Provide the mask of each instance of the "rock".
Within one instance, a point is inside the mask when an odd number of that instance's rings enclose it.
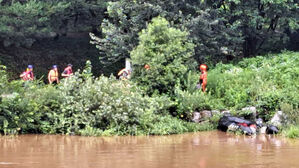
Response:
[[[220,115],[221,114],[220,111],[216,110],[212,110],[211,112],[213,117],[215,115]]]
[[[198,112],[193,112],[192,117],[192,121],[196,123],[199,123],[201,121],[201,117],[202,118],[200,113]]]
[[[256,125],[250,125],[249,128],[251,129],[252,133],[252,134],[256,134],[257,130],[257,129]]]
[[[249,115],[250,119],[255,119],[257,115],[257,111],[256,107],[255,107],[251,106],[253,107],[248,107],[242,108],[242,110],[240,111],[247,112],[245,111],[250,112],[250,117]]]
[[[232,113],[228,110],[224,110],[226,111],[221,111],[221,115],[222,114],[225,116],[230,116],[231,114]]]
[[[212,117],[212,112],[207,110],[204,110],[200,112],[193,112],[192,117],[192,121],[198,123],[203,121],[207,119]]]
[[[202,111],[200,113],[201,117],[206,119],[207,118],[211,118],[212,116],[212,112],[207,110]]]
[[[286,117],[282,111],[277,111],[279,112],[276,112],[272,119],[270,121],[271,124],[277,127],[280,127],[285,119]]]
[[[267,126],[262,126],[264,127],[260,128],[260,133],[262,134],[266,134]]]

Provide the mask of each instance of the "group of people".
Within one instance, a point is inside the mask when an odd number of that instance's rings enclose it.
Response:
[[[203,64],[202,63],[199,67],[201,74],[199,80],[198,88],[205,92],[207,83],[207,69],[208,69],[207,65]],[[51,70],[50,70],[48,74],[48,78],[49,84],[58,84],[59,82],[59,75],[57,65],[53,65]],[[25,81],[30,81],[34,80],[33,67],[32,65],[28,65],[27,69],[20,75],[20,79],[21,78]],[[118,74],[119,78],[123,80],[127,80],[129,79],[131,74],[131,70],[125,68],[121,70],[120,70]],[[66,78],[71,76],[73,73],[72,68],[72,64],[68,64],[68,65],[64,70],[61,75],[61,76]],[[144,66],[145,70],[150,70],[150,66],[147,64]]]
[[[58,84],[59,82],[59,76],[58,69],[57,65],[53,65],[51,69],[48,74],[48,80],[49,84]],[[20,79],[21,78],[25,81],[33,81],[34,79],[33,67],[32,65],[28,65],[27,69],[20,75]],[[73,76],[72,65],[73,64],[68,64],[68,65],[64,70],[61,75],[61,76],[66,78],[71,76],[72,74]]]
[[[205,64],[201,64],[199,67],[199,68],[201,72],[200,79],[199,77],[199,82],[197,87],[198,89],[202,89],[203,92],[205,92],[207,83],[207,72],[208,66]],[[126,68],[125,68],[121,70],[120,70],[118,74],[118,75],[121,80],[127,80],[129,79],[131,74],[131,70],[130,70]],[[146,64],[145,63],[144,68],[146,71],[150,70],[150,65]]]

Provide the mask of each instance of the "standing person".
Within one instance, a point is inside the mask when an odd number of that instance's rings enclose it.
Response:
[[[33,67],[32,65],[28,65],[28,66],[26,70],[27,71],[25,71],[20,75],[20,79],[21,78],[25,81],[30,81],[28,80],[33,81],[34,80]]]
[[[207,83],[207,67],[208,69],[207,65],[203,64],[201,64],[200,67],[201,72],[200,79],[200,84],[203,92],[205,92]]]
[[[68,64],[68,65],[64,70],[61,75],[63,75],[61,76],[66,78],[71,76],[72,74],[73,76],[72,65],[73,64]]]
[[[48,78],[49,84],[53,84],[51,83],[55,84],[58,84],[59,82],[59,76],[58,72],[57,65],[53,65],[52,69],[50,70],[48,74]]]
[[[130,70],[129,70],[125,68],[121,70],[118,72],[119,79],[120,78],[122,80],[126,80],[130,79],[130,74],[131,74]]]
[[[151,67],[147,64],[145,64],[144,68],[147,70],[151,69],[149,68]]]

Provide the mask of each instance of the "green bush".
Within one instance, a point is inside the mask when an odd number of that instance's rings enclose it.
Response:
[[[187,132],[206,131],[214,129],[213,125],[207,122],[202,124],[190,123],[174,118],[170,116],[162,116],[156,119],[158,119],[158,122],[154,124],[150,131],[150,134],[153,135],[165,135],[182,133]]]
[[[292,125],[290,126],[286,129],[285,129],[283,133],[286,137],[291,138],[299,138],[299,126],[296,126]]]
[[[295,109],[299,108],[299,94],[298,96],[299,88],[298,84],[299,82],[299,75],[298,77],[299,69],[299,53],[291,52],[284,52],[278,55],[268,55],[264,57],[260,57],[245,59],[234,65],[232,64],[218,64],[215,68],[208,72],[208,82],[207,89],[211,97],[209,97],[209,101],[219,101],[228,109],[236,110],[237,111],[246,106],[253,106],[257,107],[259,116],[267,120],[271,118],[276,110],[280,110],[280,105],[283,103],[287,103]]]
[[[7,93],[10,96],[2,97],[0,105],[0,132],[5,134],[28,133],[63,134],[71,134],[91,136],[108,135],[157,135],[190,132],[208,128],[208,126],[198,126],[193,123],[189,123],[177,119],[169,115],[169,109],[175,104],[166,96],[157,96],[149,97],[138,87],[133,83],[129,81],[120,81],[113,77],[108,78],[103,76],[96,78],[92,76],[89,61],[86,67],[82,72],[76,72],[74,76],[63,80],[57,86],[49,85],[45,85],[38,81],[34,82],[10,82],[6,87],[18,87],[17,92]]]
[[[6,67],[2,65],[0,65],[0,95],[4,93],[4,90],[7,84],[7,78]]]
[[[184,84],[183,86],[176,86],[173,98],[174,99],[176,104],[175,109],[175,114],[180,117],[184,119],[190,120],[192,116],[192,113],[196,111],[207,110],[211,110],[215,109],[224,110],[226,107],[223,103],[221,98],[215,98],[215,96],[209,91],[205,93],[203,93],[200,89],[196,88],[199,78],[199,73],[189,71],[184,81],[183,80]],[[217,82],[212,81],[213,79],[209,76],[208,80],[209,80],[209,88],[213,88],[210,85],[212,85]],[[214,76],[213,74],[212,77]]]
[[[293,105],[286,103],[282,103],[280,106],[281,109],[288,118],[288,122],[291,124],[298,124],[299,122],[299,111],[298,107],[297,109],[294,109]]]
[[[181,85],[183,81],[187,74],[189,67],[194,64],[192,57],[194,53],[194,44],[188,40],[188,33],[175,28],[170,27],[169,23],[166,19],[159,17],[153,19],[146,29],[141,32],[139,36],[140,41],[138,46],[131,52],[131,57],[134,67],[133,79],[137,82],[138,85],[144,87],[144,88],[150,96],[155,93],[158,94],[164,94],[173,95],[175,86]],[[151,67],[147,71],[143,66],[147,64]]]

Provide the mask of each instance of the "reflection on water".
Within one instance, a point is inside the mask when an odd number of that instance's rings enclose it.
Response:
[[[245,136],[237,136],[216,131],[214,132],[208,132],[191,134],[167,136],[131,137],[85,137],[71,136],[49,135],[28,135],[13,137],[0,137],[0,168],[63,168],[67,167],[74,168],[88,167],[95,168],[101,167],[114,168],[160,168],[175,167],[179,168],[183,167],[190,168],[244,168],[279,168],[283,167],[292,168],[299,168],[298,154],[299,150],[299,141],[286,139],[265,135],[249,137]]]

